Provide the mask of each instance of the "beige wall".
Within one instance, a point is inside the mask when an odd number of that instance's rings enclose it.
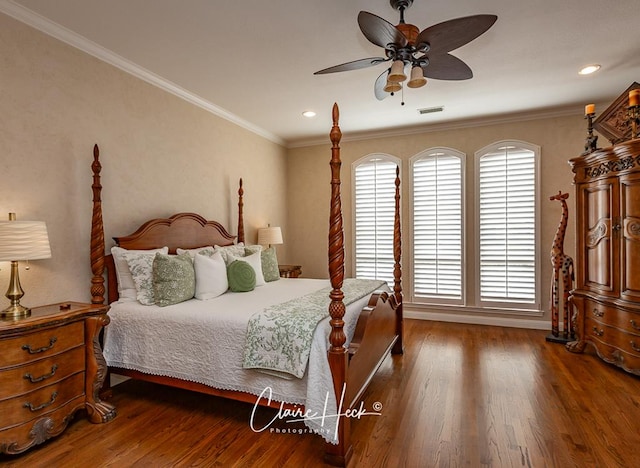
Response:
[[[541,146],[541,224],[542,308],[546,311],[544,319],[548,319],[549,289],[552,271],[548,254],[560,220],[560,206],[558,202],[551,202],[548,197],[560,190],[570,192],[570,224],[565,241],[565,252],[575,257],[574,214],[572,176],[568,160],[582,152],[586,130],[583,115],[488,125],[444,131],[418,133],[409,135],[354,141],[348,141],[349,135],[343,131],[342,156],[342,198],[346,243],[347,275],[352,274],[352,201],[351,166],[353,162],[370,153],[386,153],[402,159],[402,178],[407,181],[409,173],[409,158],[428,148],[442,146],[456,149],[467,154],[466,177],[466,217],[468,225],[472,225],[474,217],[474,153],[491,143],[508,139],[521,140]],[[330,145],[327,141],[327,145],[290,149],[288,162],[289,184],[289,225],[295,239],[289,250],[292,261],[302,264],[304,276],[327,276],[327,234],[330,186]],[[409,185],[404,183],[402,191],[403,247],[403,279],[405,291],[409,292]],[[474,305],[475,268],[473,236],[467,235],[467,261],[466,265],[467,305]],[[348,121],[348,115],[342,115],[342,122]],[[332,124],[327,122],[327,133]]]
[[[4,15],[0,14],[0,200],[0,216],[4,218],[9,211],[15,211],[20,220],[45,220],[48,227],[52,251],[52,259],[32,262],[30,270],[20,269],[21,281],[26,293],[22,304],[29,306],[68,300],[88,300],[90,284],[89,245],[91,214],[91,178],[92,146],[97,142],[101,148],[104,222],[108,248],[112,236],[128,234],[144,221],[152,217],[163,217],[182,211],[192,211],[221,222],[235,235],[237,219],[237,180],[243,176],[245,185],[245,228],[248,241],[255,242],[257,228],[270,224],[282,226],[284,235],[288,235],[286,221],[286,152],[284,148],[138,79]],[[9,304],[3,294],[8,283],[9,263],[0,263],[0,308]],[[287,260],[285,246],[279,246],[278,255]]]
[[[45,220],[48,225],[53,254],[51,259],[32,262],[29,272],[21,268],[21,281],[27,293],[22,303],[29,306],[65,300],[88,300],[90,279],[89,252],[92,147],[95,142],[101,147],[104,222],[108,248],[111,236],[128,234],[147,219],[190,210],[224,223],[235,234],[237,179],[245,178],[245,225],[248,241],[255,242],[256,229],[269,223],[282,226],[286,244],[277,248],[281,263],[301,263],[305,277],[327,277],[327,242],[330,144],[288,150],[77,50],[0,13],[0,110],[0,166],[3,176],[0,191],[0,214],[15,211],[20,219]],[[567,160],[582,151],[586,125],[581,115],[372,139],[351,141],[347,133],[342,144],[343,176],[342,190],[347,252],[347,274],[351,273],[351,217],[351,162],[373,152],[387,153],[403,159],[402,179],[408,178],[408,158],[432,146],[449,146],[467,154],[467,220],[473,220],[473,153],[481,148],[498,140],[517,139],[541,146],[542,307],[548,309],[551,268],[547,255],[561,215],[558,204],[548,201],[548,196],[560,190],[573,193]],[[409,235],[409,192],[406,183],[403,187],[404,271],[408,273]],[[467,237],[467,265],[468,303],[473,304],[473,237]],[[0,295],[8,283],[8,263],[0,264]],[[564,247],[574,257],[573,218]],[[409,275],[404,273],[405,289],[409,291]],[[2,295],[0,308],[8,303]]]

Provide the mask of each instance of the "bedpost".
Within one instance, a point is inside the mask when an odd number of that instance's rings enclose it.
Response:
[[[243,187],[243,182],[242,178],[239,179],[238,200],[238,221],[237,238],[237,242],[245,242],[244,235],[243,210],[243,196],[244,192]]]
[[[344,243],[343,222],[341,208],[340,185],[341,185],[340,174],[341,164],[339,143],[342,135],[338,124],[339,114],[338,106],[334,103],[332,111],[333,125],[330,134],[332,144],[330,165],[331,169],[331,198],[329,228],[329,244],[328,248],[329,264],[329,272],[332,289],[330,293],[331,302],[329,307],[331,331],[329,337],[330,347],[328,351],[328,359],[331,371],[338,410],[340,413],[343,400],[343,388],[346,383],[348,360],[348,350],[344,345],[346,341],[343,318],[345,313],[344,294],[342,290],[344,275]],[[338,425],[338,445],[326,444],[326,459],[329,463],[346,466],[353,450],[350,441],[350,425],[349,418],[339,418]]]
[[[103,304],[105,291],[104,280],[104,260],[105,252],[104,233],[101,202],[101,192],[102,188],[100,180],[101,165],[99,161],[99,149],[96,143],[93,150],[94,158],[91,168],[93,172],[93,182],[92,186],[93,196],[93,207],[91,231],[90,250],[91,267],[93,275],[91,282],[91,295],[93,304]]]
[[[402,272],[401,269],[401,245],[400,194],[400,168],[398,165],[396,169],[395,190],[394,234],[393,240],[394,260],[394,268],[393,272],[394,280],[394,288],[393,286],[394,296],[397,304],[396,313],[396,333],[398,337],[391,352],[394,354],[403,354],[403,303],[401,279]]]

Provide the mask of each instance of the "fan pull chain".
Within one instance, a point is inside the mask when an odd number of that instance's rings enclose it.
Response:
[[[401,85],[401,106],[404,106],[405,105],[404,98],[404,86]]]

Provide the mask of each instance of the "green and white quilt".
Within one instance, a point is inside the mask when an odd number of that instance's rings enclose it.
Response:
[[[272,306],[254,314],[248,321],[243,367],[249,369],[258,369],[291,375],[302,379],[307,367],[314,331],[319,322],[329,316],[330,292],[332,288],[327,287],[293,300]],[[346,306],[372,293],[383,285],[383,280],[346,279],[343,284],[344,302]]]

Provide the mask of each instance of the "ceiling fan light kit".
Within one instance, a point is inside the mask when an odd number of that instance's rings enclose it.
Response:
[[[427,83],[427,79],[423,77],[423,72],[422,68],[418,66],[414,66],[411,71],[411,75],[410,80],[406,85],[410,88],[419,88],[423,86]]]
[[[396,60],[392,64],[387,80],[392,83],[399,83],[406,80],[407,77],[404,73],[404,62],[401,60]]]
[[[383,89],[384,92],[389,93],[394,93],[399,91],[403,88],[402,87],[400,83],[387,81],[386,85]]]
[[[394,25],[372,13],[361,11],[358,16],[358,24],[365,37],[374,44],[384,49],[385,57],[367,58],[341,64],[315,72],[315,74],[325,74],[364,68],[391,61],[392,65],[379,76],[374,85],[375,96],[379,101],[402,89],[401,83],[406,80],[405,67],[411,66],[411,75],[407,87],[418,88],[424,86],[429,78],[444,80],[465,80],[473,77],[473,73],[467,64],[449,53],[475,39],[488,30],[497,20],[497,15],[483,14],[454,19],[437,24],[420,31],[417,26],[406,23],[404,19],[404,11],[413,4],[413,0],[390,0],[391,7],[400,12],[400,21],[398,25]]]

